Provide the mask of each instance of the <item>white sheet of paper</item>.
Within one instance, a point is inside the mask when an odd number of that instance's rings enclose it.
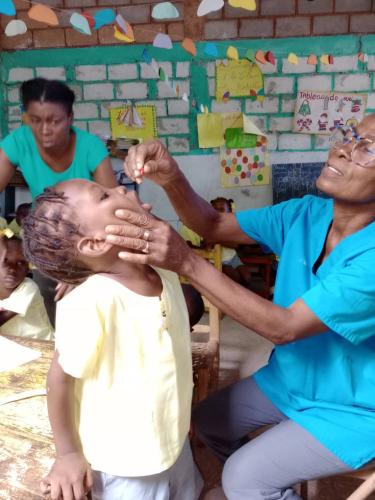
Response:
[[[0,336],[0,372],[2,372],[14,369],[21,365],[36,359],[42,356],[40,352],[21,345],[4,337]]]

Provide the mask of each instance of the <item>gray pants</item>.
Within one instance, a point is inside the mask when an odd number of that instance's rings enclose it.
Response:
[[[336,474],[352,470],[300,426],[282,414],[259,389],[251,376],[214,394],[197,406],[193,412],[193,419],[195,430],[198,436],[215,454],[225,464],[222,477],[222,485],[228,500],[297,500],[301,498],[292,490],[292,485],[307,480]],[[270,423],[274,426],[252,440],[248,439],[247,434]]]

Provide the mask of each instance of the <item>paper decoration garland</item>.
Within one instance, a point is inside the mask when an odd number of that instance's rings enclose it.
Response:
[[[195,57],[197,53],[197,50],[195,44],[192,39],[188,38],[185,38],[182,42],[182,44],[181,44],[185,51],[189,53]]]
[[[154,47],[166,49],[172,49],[173,45],[170,36],[163,33],[158,33],[154,39],[153,44]]]
[[[206,15],[210,13],[210,12],[214,12],[221,9],[224,5],[224,0],[202,0],[198,8],[197,13],[198,17],[201,17]]]
[[[247,51],[245,57],[246,58],[251,62],[255,62],[255,54],[253,50],[251,49],[247,49]]]
[[[229,5],[235,8],[240,8],[251,11],[255,11],[256,9],[256,4],[255,0],[229,0]]]
[[[218,51],[217,47],[214,43],[210,42],[207,42],[205,45],[204,52],[206,55],[211,56],[214,58],[217,58],[218,56]]]
[[[95,30],[112,23],[115,19],[116,15],[115,11],[112,9],[104,9],[97,11],[94,15],[95,24],[94,28]]]
[[[318,61],[317,56],[314,54],[310,54],[307,59],[307,64],[312,65],[317,65]]]
[[[57,16],[53,10],[45,5],[39,4],[34,4],[28,12],[28,17],[33,20],[47,24],[53,26],[57,26],[59,23]]]
[[[88,12],[82,12],[82,16],[85,17],[89,25],[90,29],[90,30],[94,29],[95,25],[95,19],[93,15],[92,15]]]
[[[329,63],[329,56],[326,54],[322,54],[320,58],[320,62],[325,65],[328,65]]]
[[[130,24],[125,20],[121,14],[118,14],[115,19],[116,26],[119,32],[120,31],[125,37],[118,38],[129,43],[134,42],[135,38],[133,30]]]
[[[368,61],[368,55],[364,53],[362,53],[362,52],[358,54],[358,59],[363,63],[367,63]]]
[[[91,35],[91,31],[88,20],[82,15],[77,13],[73,13],[70,18],[70,23],[75,30],[83,34],[87,35]]]
[[[299,60],[296,54],[294,53],[289,53],[288,58],[287,58],[290,63],[296,65],[298,65],[299,61]]]
[[[118,25],[114,25],[114,37],[119,40],[127,43],[131,43],[135,41],[134,37],[131,37],[124,34],[117,26]]]
[[[256,61],[261,62],[259,63],[266,64],[267,62],[266,58],[265,60],[265,55],[263,51],[261,50],[257,50],[256,54],[255,52],[255,57]]]
[[[8,16],[12,16],[16,14],[16,10],[14,4],[12,0],[1,0],[0,3],[0,14],[3,14]]]
[[[175,6],[170,2],[162,2],[162,3],[155,5],[152,10],[151,16],[155,19],[161,20],[164,19],[169,19],[178,18],[179,16],[179,12]]]
[[[236,47],[230,46],[227,50],[227,56],[230,60],[231,59],[238,61],[239,59],[238,51]]]
[[[11,20],[7,25],[5,29],[5,34],[9,37],[20,35],[21,35],[27,32],[27,27],[24,21],[20,20]]]

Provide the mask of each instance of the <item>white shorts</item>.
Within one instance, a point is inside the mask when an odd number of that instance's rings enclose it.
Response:
[[[175,464],[170,468],[165,471],[151,476],[129,477],[114,476],[100,471],[93,471],[93,476],[94,482],[92,492],[92,500],[197,500],[203,486],[203,481],[199,472],[193,460],[189,440],[187,439],[183,447],[182,451]]]

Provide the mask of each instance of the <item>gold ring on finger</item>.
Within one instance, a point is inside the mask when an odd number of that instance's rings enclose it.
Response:
[[[150,242],[146,241],[146,245],[145,246],[142,250],[143,253],[148,254],[149,252],[149,243]]]
[[[146,229],[144,232],[143,237],[144,240],[147,241],[149,240],[150,235],[150,231]]]

